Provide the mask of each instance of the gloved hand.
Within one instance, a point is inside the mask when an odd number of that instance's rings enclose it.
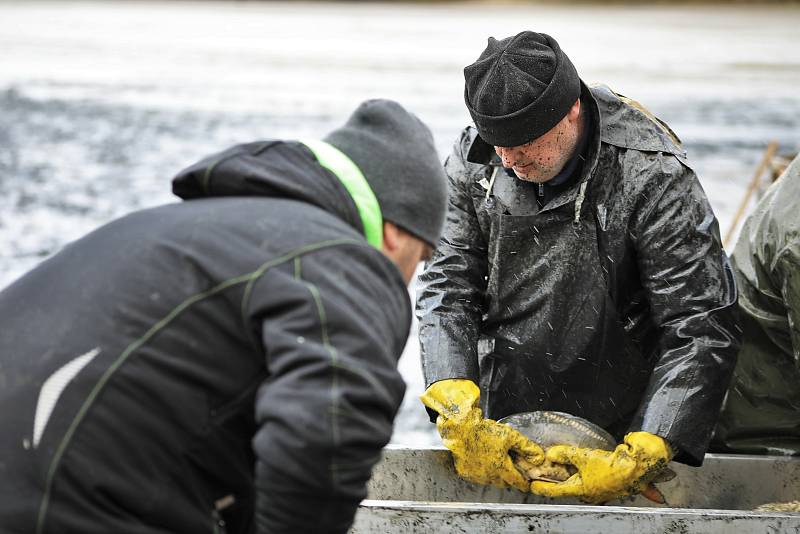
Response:
[[[479,387],[470,380],[458,379],[447,379],[432,384],[420,398],[425,405],[438,413],[437,426],[445,446],[452,452],[457,473],[463,478],[471,482],[502,487],[510,486],[526,492],[530,491],[530,483],[514,466],[508,450],[514,450],[519,457],[534,465],[542,464],[544,453],[540,446],[509,426],[482,417],[482,411],[477,406],[480,395]]]
[[[668,443],[661,437],[645,432],[634,432],[626,435],[622,444],[618,445],[614,451],[582,448],[571,446],[553,446],[546,451],[546,459],[553,462],[574,465],[579,471],[565,481],[558,483],[535,481],[531,483],[531,491],[536,494],[552,497],[579,497],[586,502],[598,503],[641,492],[656,475],[665,468],[674,455]]]

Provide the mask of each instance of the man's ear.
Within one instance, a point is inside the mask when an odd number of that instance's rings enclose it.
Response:
[[[390,222],[384,222],[383,227],[383,250],[386,252],[392,253],[396,251],[400,248],[400,228]]]
[[[581,108],[581,103],[580,98],[578,98],[573,105],[568,113],[568,114],[572,120],[576,120],[580,114]]]

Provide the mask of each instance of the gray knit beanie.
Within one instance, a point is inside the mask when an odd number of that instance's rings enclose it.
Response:
[[[482,139],[493,146],[512,147],[525,144],[539,137],[551,129],[566,115],[581,93],[580,80],[574,66],[555,40],[549,35],[526,31],[501,40],[490,37],[486,48],[475,63],[465,67],[465,102]]]
[[[376,99],[363,102],[353,113],[342,127],[331,132],[324,140],[346,154],[361,170],[378,200],[384,220],[389,221],[401,227],[434,247],[438,245],[447,209],[447,190],[446,179],[442,165],[438,157],[431,132],[425,124],[394,101]]]

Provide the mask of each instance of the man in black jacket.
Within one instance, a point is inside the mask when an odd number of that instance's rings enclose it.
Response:
[[[406,287],[416,265],[438,241],[446,205],[446,184],[429,129],[395,102],[377,100],[363,103],[345,124],[322,141],[268,141],[236,146],[186,169],[173,180],[173,191],[187,201],[140,211],[107,224],[66,247],[0,293],[0,530],[4,533],[55,533],[346,532],[383,446],[388,442],[405,386],[395,366],[408,336],[411,312]]]
[[[587,88],[554,38],[543,34],[524,32],[502,40],[493,39],[475,63],[465,68],[465,101],[477,128],[466,127],[445,165],[449,181],[449,211],[440,245],[422,277],[418,307],[424,372],[428,388],[422,400],[437,416],[439,429],[462,475],[471,480],[511,486],[552,496],[577,496],[595,503],[638,491],[672,458],[695,466],[701,463],[735,363],[740,334],[735,324],[735,289],[729,266],[720,243],[716,218],[674,132],[640,105],[604,87]],[[547,451],[548,460],[574,464],[580,472],[561,484],[535,482],[529,487],[509,462],[508,447],[526,455],[534,453],[505,438],[488,447],[491,437],[504,431],[490,420],[532,410],[557,410],[588,418],[625,442],[612,452],[555,447]]]

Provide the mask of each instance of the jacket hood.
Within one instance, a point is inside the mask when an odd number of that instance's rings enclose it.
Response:
[[[639,102],[613,91],[605,85],[597,84],[590,87],[590,92],[598,107],[600,120],[601,141],[622,148],[632,149],[649,152],[665,152],[676,156],[685,164],[686,153],[679,138],[666,123],[657,117]]]
[[[309,148],[297,141],[268,140],[234,146],[222,152],[209,156],[179,172],[172,181],[172,193],[185,200],[230,196],[253,196],[290,199],[314,205],[340,218],[364,235],[364,227],[354,200],[338,177],[320,164]]]

